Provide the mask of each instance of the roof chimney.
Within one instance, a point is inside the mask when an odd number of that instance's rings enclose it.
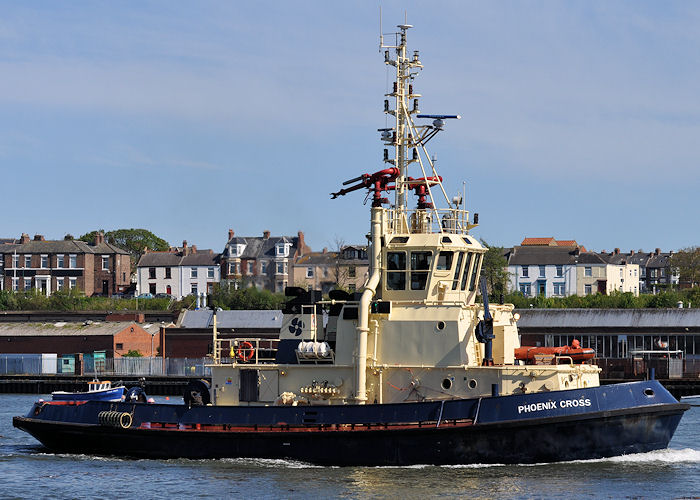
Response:
[[[620,253],[620,249],[619,248],[615,248],[614,251],[614,255],[618,255]]]
[[[328,251],[327,247],[324,247],[322,251],[323,254],[326,254]]]
[[[97,232],[95,238],[95,245],[103,244],[104,242],[104,233],[100,231],[101,232]]]
[[[304,237],[304,233],[302,231],[298,231],[297,235],[298,237],[296,254],[299,256],[305,255],[308,249],[305,243]]]
[[[39,234],[35,234],[34,239],[34,241],[45,241],[45,240],[44,236]]]
[[[661,249],[660,248],[656,248],[655,250],[655,254],[658,255],[661,253]]]
[[[263,230],[263,238],[265,239],[269,239],[270,237],[270,232],[269,230],[265,230],[264,232]]]
[[[191,248],[192,253],[197,253],[197,247],[196,245],[192,245]]]
[[[635,251],[634,250],[630,250],[630,256],[635,254]]]
[[[229,240],[233,239],[234,235],[234,231],[233,229],[229,229],[228,232],[228,238]]]
[[[30,239],[29,235],[26,233],[22,233],[21,237],[20,238],[20,244],[24,244],[29,243]]]
[[[187,241],[188,240],[183,240],[182,247],[182,252],[185,256],[188,254]]]

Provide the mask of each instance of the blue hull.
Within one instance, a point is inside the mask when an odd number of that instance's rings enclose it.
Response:
[[[195,407],[155,404],[90,402],[73,405],[36,404],[26,417],[15,417],[14,425],[32,434],[47,447],[56,451],[161,458],[181,457],[194,458],[248,457],[271,458],[288,458],[329,465],[407,465],[411,464],[528,463],[597,458],[666,448],[688,404],[678,403],[656,380],[576,390],[462,400],[355,406],[263,407]],[[108,422],[109,415],[130,415],[121,425]]]
[[[108,402],[119,401],[124,394],[124,387],[116,387],[114,388],[97,391],[68,393],[70,392],[56,392],[52,393],[52,401],[104,401]]]

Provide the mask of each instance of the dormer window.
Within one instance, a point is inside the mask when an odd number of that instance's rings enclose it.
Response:
[[[276,244],[276,257],[287,257],[288,255],[289,247],[288,249],[289,244],[282,242]]]
[[[245,249],[246,245],[241,243],[238,243],[234,244],[229,247],[230,255],[232,257],[240,257],[243,253]]]

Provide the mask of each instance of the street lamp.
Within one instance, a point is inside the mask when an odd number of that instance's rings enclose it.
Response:
[[[154,358],[153,347],[154,341],[154,337],[156,333],[157,332],[151,332],[151,342],[150,361],[149,374],[153,376],[152,370]]]

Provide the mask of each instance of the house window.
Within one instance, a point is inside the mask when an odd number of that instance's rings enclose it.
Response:
[[[556,268],[556,277],[563,277],[563,266],[561,265],[557,265]]]
[[[592,267],[587,266],[587,267],[584,268],[584,276],[589,277],[593,276],[592,275]]]
[[[123,343],[116,343],[116,347],[115,345],[116,350],[123,350]]]
[[[254,262],[252,261],[248,261],[247,264],[247,274],[249,275],[253,275],[254,273]],[[213,276],[212,277],[213,279]]]
[[[539,267],[539,277],[545,277],[545,266],[541,265]]]
[[[109,257],[107,256],[102,256],[102,270],[109,270]]]
[[[4,255],[2,254],[0,254],[0,268],[4,267]]]
[[[69,289],[75,289],[77,285],[77,278],[69,278]]]
[[[191,294],[196,295],[198,292],[198,287],[197,283],[192,283],[191,286]]]
[[[31,255],[25,255],[24,258],[24,267],[27,268],[31,268]]]
[[[638,272],[636,267],[634,270],[634,276],[636,277],[638,276]]]
[[[19,266],[19,261],[20,257],[19,256],[15,254],[12,259],[12,264],[13,268],[18,268]]]
[[[306,270],[306,278],[313,278],[314,274],[314,272],[313,267],[307,267]]]
[[[60,291],[64,289],[64,278],[60,277],[61,278],[56,278],[56,288],[59,292]]]
[[[30,278],[24,278],[24,290],[30,290],[32,287],[32,279]]]
[[[12,278],[12,287],[13,291],[19,291],[19,278]]]
[[[529,277],[529,267],[527,266],[522,266],[522,277]]]
[[[74,254],[69,256],[69,268],[77,268],[77,255]]]
[[[283,243],[278,243],[276,246],[276,256],[279,257],[286,257],[287,255],[287,246],[286,244],[282,242]]]
[[[190,269],[191,278],[197,278],[198,274],[198,272],[197,268],[194,267]]]
[[[261,274],[267,274],[267,262],[263,261],[260,266],[261,270]]]
[[[209,267],[207,270],[207,278],[210,279],[214,279],[214,269],[213,267]]]
[[[620,272],[619,275],[620,273],[620,278],[624,277],[623,276],[623,270],[621,267],[619,271]]]
[[[63,254],[59,254],[58,256],[57,254],[57,268],[64,268],[65,266],[65,259]]]
[[[240,274],[240,263],[236,262],[229,262],[228,270],[229,268],[228,274]]]
[[[565,295],[565,284],[563,283],[554,283],[553,286],[553,294],[556,295],[561,296]]]
[[[278,262],[276,266],[276,274],[286,274],[287,272],[287,263],[283,262]]]
[[[592,285],[590,284],[586,284],[584,287],[584,291],[585,295],[591,295],[592,293]]]
[[[171,279],[171,268],[167,267],[165,269],[165,279]]]
[[[531,284],[527,283],[522,283],[519,285],[519,289],[522,294],[526,296],[530,296],[531,292]]]
[[[350,265],[348,269],[348,276],[351,278],[355,278],[356,276],[356,266],[352,265]]]
[[[150,267],[148,271],[149,273],[149,279],[156,279],[156,268],[154,267]]]
[[[48,255],[41,255],[41,268],[46,269],[49,267],[49,262]]]

